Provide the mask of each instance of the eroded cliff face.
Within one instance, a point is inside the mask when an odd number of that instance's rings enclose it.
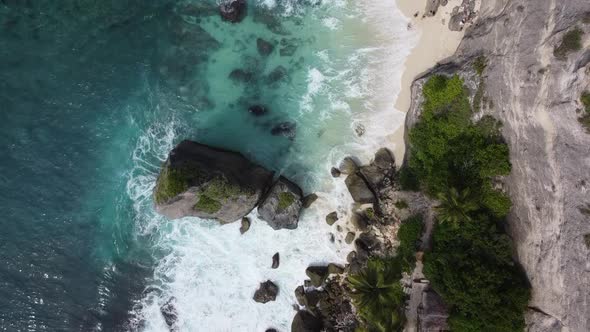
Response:
[[[509,220],[508,231],[514,241],[516,257],[524,268],[532,286],[532,297],[526,317],[528,331],[590,331],[590,248],[584,236],[590,233],[590,216],[587,210],[590,199],[590,136],[578,121],[582,107],[580,97],[584,90],[590,90],[590,0],[483,0],[476,24],[468,30],[455,56],[417,80],[413,86],[413,102],[406,123],[411,127],[417,118],[422,85],[426,78],[435,73],[460,73],[475,95],[479,80],[473,68],[473,60],[484,54],[488,63],[483,75],[484,91],[481,113],[494,115],[504,123],[503,133],[510,147],[513,167],[511,174],[503,183],[514,204]],[[558,59],[554,54],[555,47],[560,44],[564,35],[577,27],[584,31],[581,50],[572,52],[564,59]]]

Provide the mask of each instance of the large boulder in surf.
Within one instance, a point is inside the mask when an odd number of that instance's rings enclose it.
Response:
[[[242,21],[246,17],[247,11],[247,4],[246,0],[225,0],[220,4],[219,9],[220,14],[223,20],[228,21],[232,23],[237,23]]]
[[[323,323],[321,319],[315,316],[307,310],[302,310],[297,312],[292,322],[291,328],[291,332],[318,332],[322,331],[323,327]]]
[[[255,291],[255,293],[253,297],[254,301],[261,303],[266,303],[271,301],[275,301],[277,294],[278,296],[279,289],[277,285],[268,279],[267,281],[260,284],[259,289]]]
[[[212,147],[186,140],[178,145],[172,150],[159,175],[154,191],[154,199],[157,212],[171,219],[176,219],[188,216],[193,216],[210,219],[215,219],[223,223],[233,222],[239,220],[250,212],[256,205],[272,183],[273,173],[258,165],[251,162],[239,153]]]
[[[302,207],[302,191],[298,186],[287,179],[281,176],[273,186],[258,208],[258,213],[261,219],[267,222],[274,230],[283,229],[293,229],[297,228],[300,211]]]

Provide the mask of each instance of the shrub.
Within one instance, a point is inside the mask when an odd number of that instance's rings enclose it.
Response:
[[[347,278],[349,284],[352,289],[351,296],[367,330],[372,331],[385,331],[390,332],[403,330],[404,316],[404,293],[400,282],[401,274],[401,264],[397,258],[382,259],[372,258],[367,262],[367,267],[357,274],[351,275]]]
[[[419,181],[412,169],[406,166],[403,166],[399,173],[399,182],[402,189],[402,190],[411,191],[418,191],[420,187]]]
[[[404,200],[399,200],[395,203],[394,204],[396,208],[401,210],[403,209],[407,209],[409,207],[408,203]]]
[[[282,192],[277,196],[279,197],[278,206],[278,211],[282,211],[286,209],[292,205],[295,201],[296,197],[291,193],[287,192]]]
[[[572,52],[579,51],[582,47],[582,39],[583,31],[577,27],[572,30],[568,32],[564,35],[560,44],[554,50],[554,56],[560,59],[564,59]]]
[[[486,57],[482,55],[477,58],[476,59],[473,64],[473,66],[475,70],[479,76],[483,76],[482,75],[484,71],[487,66],[487,61]]]
[[[425,254],[424,272],[431,282],[432,286],[452,308],[450,322],[452,331],[522,331],[524,327],[523,313],[529,298],[529,286],[526,278],[513,261],[509,238],[498,229],[493,221],[481,215],[476,222],[464,224],[460,227],[453,227],[449,224],[437,224],[435,228],[432,252]]]
[[[416,259],[415,254],[418,248],[423,229],[423,221],[422,216],[417,215],[409,218],[402,222],[397,234],[397,238],[401,242],[397,250],[397,256],[400,260],[404,271],[409,272],[414,268]]]

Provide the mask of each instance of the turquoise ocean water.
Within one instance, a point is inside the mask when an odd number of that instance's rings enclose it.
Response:
[[[263,331],[270,326],[286,332],[293,316],[294,288],[303,282],[307,264],[330,261],[343,262],[350,249],[342,240],[343,235],[323,222],[324,216],[335,209],[342,217],[339,223],[345,228],[350,201],[341,181],[330,178],[329,168],[351,152],[366,160],[377,147],[388,143],[385,137],[402,124],[403,114],[393,109],[403,65],[416,36],[406,30],[407,21],[389,0],[375,2],[292,0],[249,1],[248,17],[238,25],[221,21],[214,0],[186,1],[0,0],[0,260],[0,331],[168,331],[159,307],[173,297],[178,313],[178,331]],[[273,231],[253,215],[251,231],[240,237],[237,223],[221,226],[214,222],[189,218],[172,222],[154,214],[150,195],[160,166],[173,145],[186,138],[240,151],[250,158],[299,182],[306,192],[318,192],[321,200],[304,214],[297,231]],[[259,282],[272,278],[282,288],[276,302],[260,305],[250,299]],[[258,37],[273,43],[274,50],[269,56],[260,55],[256,46]],[[275,252],[281,253],[281,268],[270,270],[270,259]],[[248,108],[257,105],[266,107],[267,113],[256,117]],[[289,129],[287,133],[277,135],[280,127]]]

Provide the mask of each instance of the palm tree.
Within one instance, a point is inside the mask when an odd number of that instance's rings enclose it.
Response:
[[[456,225],[463,221],[471,221],[470,213],[475,211],[478,209],[478,205],[472,198],[470,190],[465,188],[460,194],[456,188],[451,188],[446,195],[441,193],[437,196],[441,204],[435,208],[438,213],[438,220],[441,222],[447,222]]]
[[[387,332],[401,331],[403,324],[403,309],[404,295],[400,281],[402,269],[400,262],[396,259],[387,260],[371,259],[368,263],[366,268],[359,273],[348,277],[348,281],[353,290],[351,295],[356,306],[359,310],[361,317],[365,320],[368,331]]]

